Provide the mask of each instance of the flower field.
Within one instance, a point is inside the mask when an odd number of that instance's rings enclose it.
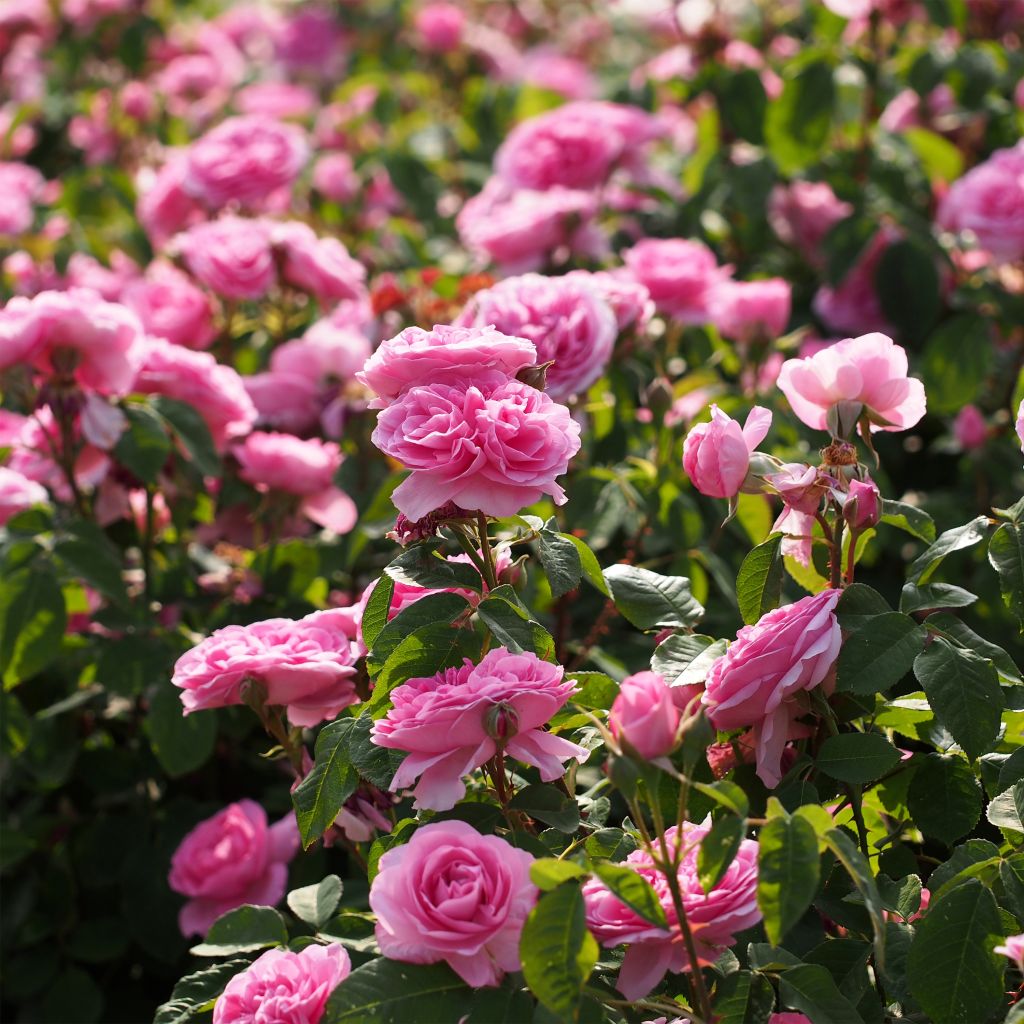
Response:
[[[1024,989],[1024,5],[1018,0],[266,0],[0,0],[0,1020],[38,1024],[1023,1024]]]

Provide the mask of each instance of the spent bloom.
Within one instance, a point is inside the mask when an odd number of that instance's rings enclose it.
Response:
[[[669,753],[675,745],[680,713],[673,699],[673,693],[661,674],[651,671],[644,671],[629,676],[623,680],[610,710],[609,725],[612,734],[620,741],[624,740],[642,758],[653,759]]]
[[[740,492],[749,469],[750,457],[756,447],[766,436],[773,416],[769,410],[756,406],[749,412],[743,427],[712,403],[710,422],[699,424],[691,430],[685,439],[683,453],[683,467],[698,491],[710,497],[733,498]]]

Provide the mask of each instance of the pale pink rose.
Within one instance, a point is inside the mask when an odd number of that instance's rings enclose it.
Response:
[[[114,250],[109,257],[110,267],[105,266],[97,260],[83,253],[73,253],[68,262],[65,278],[67,288],[78,287],[91,289],[99,294],[107,301],[122,301],[125,290],[134,282],[140,278],[140,268],[132,259],[119,250]]]
[[[791,285],[781,277],[747,282],[723,281],[713,291],[710,309],[712,320],[723,336],[744,345],[760,341],[774,340],[783,333],[789,321],[791,306]]]
[[[49,498],[46,489],[38,483],[19,472],[6,466],[0,466],[0,526],[4,525],[15,515],[35,505],[48,504]]]
[[[812,300],[812,308],[816,316],[833,332],[844,332],[853,335],[878,331],[891,334],[893,330],[889,325],[879,300],[876,279],[880,262],[889,246],[900,238],[898,230],[884,225],[873,237],[842,280],[835,286],[821,286]]]
[[[643,331],[647,326],[654,313],[654,308],[648,289],[621,268],[616,270],[591,272],[582,270],[575,270],[564,276],[570,279],[586,280],[593,286],[612,309],[615,315],[619,332],[635,326],[636,330]]]
[[[179,926],[183,935],[205,935],[215,920],[227,912],[245,904],[272,906],[281,900],[287,885],[287,865],[297,851],[299,838],[294,817],[290,813],[273,826],[268,826],[266,814],[260,805],[250,799],[231,804],[198,825],[184,838],[173,855],[168,880],[171,889],[189,898],[179,915]]]
[[[186,275],[171,264],[158,261],[148,267],[144,278],[134,280],[125,287],[122,296],[124,304],[135,311],[149,334],[192,349],[207,349],[216,335],[213,319],[213,309],[209,297],[194,285]]]
[[[588,100],[597,95],[600,90],[593,74],[583,61],[560,52],[552,46],[542,45],[533,48],[524,54],[517,70],[518,80],[560,95],[571,100]]]
[[[1012,936],[1008,936],[1001,945],[994,947],[993,952],[1002,954],[1014,962],[1018,970],[1024,973],[1024,935],[1016,935]]]
[[[136,211],[140,223],[154,247],[160,248],[180,231],[204,219],[205,214],[200,204],[183,189],[186,161],[184,152],[179,151],[172,154],[158,171],[147,169],[139,173],[137,184],[138,196]]]
[[[700,242],[678,239],[643,239],[634,246],[623,253],[624,264],[634,278],[646,287],[658,311],[688,324],[704,324],[710,320],[710,305],[713,292],[729,275],[729,268],[719,267],[713,253]]]
[[[419,44],[425,51],[433,53],[449,53],[457,49],[462,41],[466,23],[466,16],[462,9],[453,3],[441,2],[429,2],[417,11],[414,17],[414,24]]]
[[[336,238],[318,238],[313,230],[304,223],[295,221],[275,225],[272,232],[273,245],[283,256],[281,273],[284,280],[293,286],[313,294],[321,304],[358,299],[365,293],[366,270],[359,262],[351,257],[343,244]]]
[[[192,125],[206,124],[219,114],[228,103],[232,89],[237,83],[237,77],[211,52],[181,54],[173,58],[153,76],[153,83],[167,110],[173,116],[185,119]]]
[[[799,419],[813,429],[828,429],[829,411],[839,403],[860,403],[871,422],[871,430],[902,431],[914,426],[924,415],[926,408],[925,392],[922,382],[908,376],[907,352],[884,334],[874,333],[843,340],[809,358],[787,360],[779,375],[778,384]]]
[[[507,756],[537,767],[544,782],[562,777],[566,760],[586,761],[588,750],[544,730],[544,726],[572,695],[576,686],[564,677],[563,667],[548,664],[529,652],[517,655],[500,646],[489,651],[477,666],[467,659],[461,668],[448,668],[431,677],[409,679],[391,692],[392,708],[374,723],[371,739],[380,746],[409,752],[389,785],[392,791],[404,790],[419,780],[413,792],[418,808],[447,811],[466,793],[463,777],[487,762],[497,753],[499,739]]]
[[[139,122],[147,122],[152,118],[156,110],[156,102],[151,88],[145,81],[128,81],[121,89],[118,99],[119,106],[125,115]]]
[[[220,296],[235,300],[262,299],[275,284],[275,266],[269,225],[263,221],[226,216],[218,220],[196,225],[173,241],[182,255],[188,269],[200,282]]]
[[[639,90],[646,81],[661,82],[669,82],[674,80],[688,81],[696,77],[699,70],[699,64],[692,48],[685,44],[679,44],[665,50],[637,68],[631,75],[631,85]]]
[[[716,404],[711,404],[711,422],[699,424],[690,431],[684,442],[683,468],[699,492],[710,497],[733,498],[740,492],[748,472],[750,457],[757,445],[764,439],[771,425],[772,413],[763,407],[753,407],[741,429],[739,423],[720,410]]]
[[[128,427],[128,419],[119,406],[93,392],[89,392],[85,395],[79,418],[79,427],[85,440],[96,447],[105,451],[111,450]]]
[[[341,944],[320,945],[313,943],[296,952],[283,948],[268,949],[242,972],[232,977],[214,1005],[213,1024],[320,1024],[329,996],[348,976],[351,970],[349,955]]]
[[[306,117],[314,112],[318,106],[318,99],[310,89],[297,83],[273,81],[252,83],[235,93],[234,102],[240,113],[247,115],[261,115],[277,119]]]
[[[938,226],[950,231],[969,233],[980,248],[989,252],[1000,262],[1013,263],[1024,259],[1024,142],[1019,142],[1015,147],[1001,150],[954,182],[940,204],[937,215]]]
[[[853,532],[861,532],[874,526],[879,522],[882,512],[882,498],[878,487],[870,480],[852,480],[842,508],[844,519]]]
[[[833,226],[853,214],[853,205],[837,198],[831,186],[824,182],[796,181],[787,186],[775,186],[769,198],[767,213],[769,222],[777,235],[784,243],[796,247],[807,260],[817,266],[821,261],[821,243]]]
[[[201,415],[210,431],[215,447],[222,452],[229,442],[248,433],[257,419],[256,409],[246,392],[242,379],[232,367],[218,363],[212,354],[188,349],[160,338],[147,338],[143,346],[141,364],[132,386],[133,390],[146,394],[160,394],[189,404]]]
[[[813,515],[820,507],[822,499],[834,481],[816,467],[800,463],[783,464],[778,472],[771,473],[765,477],[787,506],[800,512]]]
[[[0,371],[18,363],[28,363],[46,377],[72,377],[80,387],[104,395],[119,395],[128,392],[134,377],[144,338],[142,327],[134,312],[121,305],[104,301],[97,293],[87,289],[72,289],[64,292],[44,291],[31,298],[14,297],[0,313]]]
[[[257,425],[294,434],[313,430],[318,422],[321,403],[319,388],[305,376],[271,370],[265,372],[242,377],[243,385],[257,412]]]
[[[547,395],[516,380],[497,379],[470,385],[434,385],[412,389],[380,413],[372,439],[376,446],[413,472],[391,495],[397,509],[414,521],[449,502],[493,516],[512,516],[548,493],[557,505],[568,500],[555,478],[567,471],[569,462],[580,448],[580,429],[567,408],[552,401]]]
[[[377,395],[381,405],[394,401],[411,388],[424,385],[469,383],[481,376],[489,380],[494,373],[511,377],[523,368],[536,365],[536,349],[533,342],[521,337],[510,336],[490,327],[435,325],[432,330],[410,327],[382,343],[355,378]]]
[[[358,195],[360,187],[360,179],[354,168],[352,158],[345,152],[333,152],[324,154],[318,158],[313,168],[312,181],[313,187],[325,197],[339,204],[349,203]]]
[[[258,209],[264,208],[268,197],[278,190],[290,188],[303,168],[310,152],[302,129],[259,115],[229,117],[192,144],[187,151],[183,186],[187,192],[215,211],[232,202]]]
[[[627,943],[628,947],[615,987],[630,1001],[642,999],[660,982],[666,971],[677,973],[691,969],[667,879],[655,866],[651,855],[643,849],[632,852],[623,863],[652,885],[668,921],[668,929],[651,924],[615,896],[598,878],[590,878],[583,886],[587,925],[596,940],[608,949]],[[698,959],[703,966],[714,962],[735,940],[735,935],[757,923],[762,917],[757,905],[757,842],[743,839],[736,855],[720,882],[706,895],[698,879],[697,862],[700,847],[709,829],[688,822],[665,831],[665,842],[671,855],[681,844],[683,852],[678,875],[685,913],[694,937]]]
[[[527,339],[535,345],[537,365],[554,362],[547,370],[545,391],[558,401],[583,392],[602,375],[612,352],[618,331],[615,314],[609,305],[589,282],[579,277],[546,277],[536,273],[506,279],[475,294],[457,319],[455,324],[486,329],[490,325],[504,334]]]
[[[622,682],[609,714],[609,727],[614,736],[625,743],[643,758],[654,759],[669,753],[675,745],[680,716],[671,691],[659,673],[645,671],[628,676]]]
[[[254,680],[266,690],[266,704],[286,707],[290,723],[297,726],[310,726],[335,718],[344,708],[360,701],[354,685],[355,663],[360,654],[347,632],[338,626],[332,609],[297,620],[274,618],[245,626],[231,625],[216,631],[179,658],[171,680],[182,691],[180,695],[186,715],[197,710],[243,704],[242,684]]]
[[[270,367],[275,372],[302,376],[317,385],[328,383],[335,384],[353,379],[371,356],[371,345],[365,334],[354,328],[343,326],[331,318],[324,318],[313,323],[301,338],[294,339],[277,347],[271,355]]]
[[[952,429],[955,440],[964,451],[974,451],[984,447],[988,437],[988,425],[982,412],[974,404],[968,404],[962,408],[955,418]]]
[[[371,884],[369,903],[377,918],[376,939],[385,958],[415,963],[446,962],[471,987],[497,986],[506,972],[520,971],[519,941],[525,920],[536,901],[538,893],[529,876],[532,855],[497,836],[482,835],[463,821],[429,823],[416,830],[408,843],[388,850],[380,859],[378,873]]]
[[[0,162],[0,235],[17,235],[27,232],[32,225],[34,214],[33,203],[42,194],[46,181],[38,170],[26,164],[14,162]]]
[[[829,589],[768,613],[755,624],[743,627],[726,653],[714,662],[708,673],[703,703],[713,727],[724,732],[752,727],[756,750],[757,774],[768,788],[779,784],[783,750],[795,719],[808,711],[799,696],[823,683],[832,667],[841,647],[841,633],[834,611],[842,591]]]
[[[1023,450],[1024,448],[1024,401],[1023,399],[1017,411],[1016,424],[1016,431]]]

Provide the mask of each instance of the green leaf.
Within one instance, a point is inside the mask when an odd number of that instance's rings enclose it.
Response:
[[[349,717],[328,723],[317,736],[313,769],[291,794],[303,848],[309,848],[334,821],[346,800],[355,792],[360,778],[349,757],[349,735],[354,726],[354,719]]]
[[[361,777],[383,790],[387,790],[392,779],[406,756],[405,752],[377,745],[371,738],[374,722],[371,716],[361,716],[356,719],[347,737],[349,759]]]
[[[668,929],[667,920],[658,897],[648,881],[631,868],[604,861],[595,861],[592,865],[593,872],[615,896],[645,920],[657,926]]]
[[[901,133],[916,154],[930,180],[951,182],[960,177],[963,171],[963,157],[959,149],[944,137],[923,127],[911,126],[901,130]]]
[[[673,634],[665,639],[655,650],[651,664],[652,670],[662,675],[669,686],[681,686],[703,681],[711,664],[727,650],[726,641],[697,634]]]
[[[837,690],[866,695],[884,691],[899,681],[914,666],[915,658],[922,652],[927,634],[925,629],[904,614],[897,612],[888,612],[870,617],[858,630],[844,640],[837,662]]]
[[[822,744],[816,763],[818,769],[838,781],[854,784],[862,784],[874,781],[896,766],[900,760],[899,751],[880,733],[861,733],[857,732],[831,736]]]
[[[745,822],[733,814],[726,813],[715,820],[700,845],[697,858],[698,878],[705,893],[710,892],[721,880],[739,849],[744,836]]]
[[[889,499],[883,499],[883,505],[881,521],[897,528],[930,544],[936,539],[936,531],[934,521],[928,513],[916,506]]]
[[[861,896],[872,923],[876,964],[881,971],[886,969],[886,932],[882,901],[868,861],[847,834],[837,828],[831,828],[822,835],[825,844],[843,866],[854,882]]]
[[[863,1024],[862,1018],[852,1003],[841,993],[829,971],[823,965],[803,964],[784,971],[780,977],[779,986],[780,998],[783,1005],[806,1015],[813,1024]]]
[[[426,544],[419,544],[406,550],[385,568],[385,573],[395,581],[431,589],[462,588],[480,592],[484,584],[477,569],[470,564],[448,560],[440,556]]]
[[[387,624],[394,592],[395,581],[385,573],[376,582],[366,605],[360,625],[363,642],[368,649],[372,649],[380,633]]]
[[[991,951],[1004,934],[998,909],[992,894],[978,880],[970,880],[934,902],[920,922],[908,957],[907,974],[910,991],[929,1017],[944,1024],[973,1024],[992,1015],[1003,1001],[1003,981],[1004,963]]]
[[[341,899],[343,886],[341,880],[337,875],[330,874],[318,883],[290,891],[287,896],[287,904],[292,911],[301,920],[318,930],[330,920]]]
[[[7,575],[0,590],[0,673],[5,690],[35,675],[50,664],[58,655],[66,627],[65,601],[59,582],[50,567],[38,561],[32,565]]]
[[[202,766],[212,755],[216,741],[217,715],[211,709],[185,715],[177,688],[164,681],[157,684],[144,725],[152,749],[164,771],[171,777],[186,775]]]
[[[769,1024],[775,1004],[774,991],[768,978],[761,974],[743,970],[736,971],[722,979],[716,986],[713,1007],[717,1024]]]
[[[222,460],[218,454],[208,427],[200,412],[191,405],[162,395],[151,396],[150,402],[155,409],[171,426],[180,443],[200,473],[205,477],[220,477],[223,472]]]
[[[993,535],[988,547],[988,559],[998,573],[1003,600],[1024,628],[1024,524],[1017,522],[1008,522],[999,527]]]
[[[381,670],[389,657],[404,639],[421,627],[433,624],[450,624],[469,610],[470,605],[461,595],[445,592],[444,593],[428,594],[405,607],[379,630],[367,657],[367,670],[371,676],[376,676]]]
[[[210,928],[203,943],[191,948],[190,952],[197,956],[228,956],[286,944],[288,940],[287,928],[281,914],[270,906],[244,905],[219,917]]]
[[[908,570],[908,577],[911,582],[925,584],[947,555],[955,551],[975,546],[986,538],[990,523],[986,516],[980,516],[966,524],[946,531],[940,535],[934,543],[912,562]]]
[[[540,560],[548,579],[552,594],[556,598],[576,588],[580,583],[583,573],[581,559],[576,547],[568,538],[557,532],[545,529],[540,532],[539,545]]]
[[[715,88],[718,109],[723,121],[736,136],[756,145],[761,145],[764,140],[764,121],[768,105],[766,93],[758,72],[750,67],[733,72],[720,68],[720,76]]]
[[[930,753],[916,769],[908,789],[907,805],[914,822],[924,834],[950,845],[970,831],[978,821],[982,808],[982,793],[974,774],[962,758]]]
[[[764,918],[764,926],[770,942],[776,946],[808,908],[817,890],[820,869],[817,837],[811,825],[803,818],[778,816],[770,819],[760,832],[759,839],[757,899]]]
[[[575,800],[554,786],[545,784],[532,784],[516,793],[509,804],[511,808],[522,811],[531,817],[567,834],[574,834],[580,823],[579,809]]]
[[[598,945],[587,929],[584,902],[580,886],[570,883],[542,895],[524,924],[520,944],[520,953],[525,979],[531,991],[544,1006],[566,1019],[572,1019],[584,986],[598,958]],[[442,1019],[450,1019],[450,1014],[446,1014]]]
[[[589,875],[588,868],[571,860],[562,860],[554,858],[539,858],[530,865],[530,877],[532,882],[543,891],[550,891],[567,881],[583,879]]]
[[[697,781],[691,783],[692,787],[718,804],[742,819],[746,818],[749,809],[747,795],[740,786],[729,780],[720,780],[710,784]]]
[[[900,611],[908,615],[916,612],[955,607],[967,607],[978,600],[977,595],[957,586],[940,583],[931,583],[920,587],[908,582],[902,589],[900,604]]]
[[[928,628],[933,631],[937,630],[957,644],[972,651],[980,657],[991,661],[1004,682],[1017,685],[1024,683],[1021,671],[1006,650],[981,637],[951,613],[941,612],[929,616],[926,621]]]
[[[481,601],[476,610],[480,619],[488,628],[498,642],[514,653],[525,651],[533,653],[543,660],[554,661],[554,640],[542,625],[529,617],[529,613],[501,597],[492,596]]]
[[[783,565],[780,553],[782,540],[782,534],[772,534],[767,540],[752,549],[744,558],[737,575],[736,590],[741,615],[745,624],[750,625],[755,623],[765,614],[777,606],[780,600],[783,575]]]
[[[519,983],[507,979],[500,988],[483,988],[475,991],[468,1017],[463,1018],[464,1024],[521,1024],[532,1019],[536,1006],[529,993],[521,988]]]
[[[619,828],[602,828],[595,832],[587,838],[584,848],[588,856],[595,859],[605,859],[615,862],[621,861],[637,848],[637,843],[633,837]]]
[[[940,280],[935,257],[929,248],[915,239],[902,239],[890,243],[885,249],[874,273],[874,286],[887,320],[894,325],[904,338],[919,339],[925,336],[939,314],[941,307]]]
[[[321,1024],[409,1024],[413,1021],[456,1021],[469,1011],[473,993],[447,964],[419,965],[378,958],[355,969],[333,992],[329,998]]]
[[[128,606],[129,600],[122,574],[123,567],[121,554],[96,524],[80,520],[70,525],[62,537],[54,544],[54,553],[69,570],[115,603],[123,607]]]
[[[129,404],[123,407],[129,425],[112,450],[112,454],[117,462],[131,471],[142,484],[154,485],[172,450],[172,443],[166,429],[165,421],[151,405]]]
[[[1002,693],[994,665],[970,651],[955,647],[942,637],[934,637],[929,646],[914,662],[914,672],[921,683],[936,716],[972,761],[992,748],[998,735],[1003,707]]]
[[[998,795],[989,803],[986,813],[987,818],[990,822],[998,827],[1024,833],[1024,782],[1018,782],[1009,789]]]
[[[601,593],[606,597],[610,597],[611,593],[604,577],[603,572],[595,554],[587,544],[582,539],[571,534],[561,533],[561,538],[573,544],[576,549],[580,559],[580,563],[584,577]]]
[[[864,584],[855,583],[844,589],[836,608],[836,615],[842,630],[845,634],[855,633],[876,617],[893,611],[880,593]]]
[[[639,567],[617,563],[604,571],[604,576],[611,589],[615,605],[625,618],[638,629],[645,630],[694,626],[704,614],[704,607],[692,596],[689,578],[663,575]]]
[[[801,68],[794,77],[785,82],[782,95],[768,106],[765,127],[766,142],[770,153],[780,170],[787,175],[802,169],[815,160],[829,137],[835,97],[835,87],[832,68],[825,60],[818,60]]]
[[[975,313],[957,315],[941,324],[929,337],[924,349],[921,371],[927,395],[929,410],[941,414],[952,414],[976,399],[991,369],[994,351],[989,338],[990,327],[987,318]]]
[[[240,958],[218,963],[199,971],[188,974],[177,982],[168,1001],[157,1008],[152,1024],[189,1024],[202,1008],[220,996],[230,978],[249,967],[250,959]]]

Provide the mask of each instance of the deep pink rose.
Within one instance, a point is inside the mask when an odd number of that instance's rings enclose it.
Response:
[[[750,457],[757,445],[764,439],[771,425],[772,415],[769,410],[756,405],[748,415],[743,428],[715,404],[711,404],[711,422],[699,424],[691,430],[685,439],[683,453],[683,468],[699,492],[711,497],[734,498],[740,491],[748,472]]]
[[[564,679],[564,669],[542,661],[530,652],[517,655],[500,646],[489,651],[477,666],[467,659],[462,667],[445,669],[434,676],[408,680],[391,692],[392,707],[384,718],[375,721],[371,739],[379,746],[410,752],[393,777],[391,791],[403,790],[419,779],[414,792],[417,807],[448,811],[465,793],[463,777],[490,760],[496,752],[499,738],[507,755],[539,769],[542,780],[551,781],[562,776],[566,760],[586,761],[588,750],[544,730],[544,726],[576,690],[572,682]]]
[[[667,879],[655,866],[649,853],[642,849],[632,852],[623,863],[652,885],[668,920],[668,929],[653,925],[617,898],[598,878],[592,878],[583,884],[588,928],[598,942],[609,948],[629,944],[616,986],[631,1002],[645,997],[660,981],[667,970],[677,974],[690,968]],[[757,904],[757,842],[745,839],[721,881],[706,895],[698,879],[697,862],[700,846],[709,829],[688,822],[667,830],[664,837],[670,853],[681,843],[684,851],[678,873],[684,908],[702,966],[714,962],[726,948],[734,944],[736,935],[762,919]]]
[[[924,415],[926,408],[925,390],[921,381],[908,376],[907,352],[884,334],[874,333],[838,342],[809,358],[786,360],[778,377],[778,384],[798,418],[810,428],[827,430],[829,411],[840,403],[861,403],[871,422],[872,430],[901,431],[914,426]]]
[[[552,46],[542,44],[532,48],[524,54],[517,68],[517,77],[521,81],[558,94],[571,100],[586,100],[598,95],[600,88],[591,70],[583,60],[560,52]]]
[[[812,1021],[806,1015],[796,1012],[785,1012],[781,1013],[774,1013],[769,1017],[768,1024],[812,1024]]]
[[[962,408],[955,418],[953,424],[953,434],[956,441],[964,451],[973,451],[982,448],[988,439],[988,426],[984,416],[977,406],[969,404]]]
[[[466,23],[466,16],[462,9],[454,4],[445,2],[429,2],[415,13],[414,24],[420,46],[429,53],[448,53],[457,49],[462,41]]]
[[[688,324],[705,324],[711,319],[710,306],[713,290],[730,275],[728,268],[719,267],[713,253],[700,242],[678,239],[644,239],[622,254],[626,267],[637,281],[646,286],[658,311]]]
[[[298,221],[275,225],[272,232],[274,246],[282,255],[282,276],[285,281],[295,287],[312,293],[322,305],[343,300],[358,300],[365,292],[366,269],[360,263],[351,257],[343,244],[336,238],[319,238],[308,225]]]
[[[680,716],[671,691],[660,674],[652,671],[644,671],[625,677],[609,713],[609,726],[612,733],[619,741],[623,740],[642,757],[648,759],[658,758],[670,752],[675,745]]]
[[[882,498],[878,488],[871,480],[852,480],[843,507],[843,518],[854,532],[861,532],[874,526],[879,522],[882,512]]]
[[[6,466],[0,466],[0,526],[4,525],[15,515],[35,505],[47,504],[49,500],[47,490],[38,483],[26,477],[21,473]]]
[[[155,261],[147,270],[145,278],[134,280],[125,287],[122,297],[124,304],[135,311],[147,332],[152,335],[192,349],[207,349],[216,333],[213,323],[213,310],[209,297],[194,285],[186,275],[170,264]]]
[[[197,225],[175,239],[174,244],[182,255],[189,271],[202,283],[221,297],[235,300],[262,299],[275,284],[275,268],[268,224],[263,221],[227,216],[218,220]]]
[[[380,413],[372,438],[374,445],[413,471],[391,496],[398,510],[414,521],[449,502],[493,516],[513,515],[548,493],[558,505],[566,502],[565,492],[554,479],[567,471],[569,462],[580,448],[580,426],[572,418],[568,409],[528,385],[496,376],[493,381],[467,385],[435,385],[413,388]]]
[[[192,144],[188,149],[183,186],[186,192],[216,211],[231,202],[254,208],[263,209],[268,197],[278,190],[290,187],[301,172],[308,156],[308,147],[303,130],[260,115],[229,117]]]
[[[580,277],[546,277],[536,273],[506,279],[475,294],[457,320],[457,324],[486,329],[489,324],[505,334],[527,339],[535,345],[537,364],[553,362],[547,372],[545,391],[558,401],[583,392],[601,376],[611,355],[618,331],[615,314],[598,290]]]
[[[360,654],[352,638],[336,622],[331,609],[294,620],[281,618],[265,620],[247,626],[231,625],[216,631],[178,659],[171,682],[180,689],[185,713],[243,703],[242,684],[250,679],[263,685],[268,705],[285,706],[292,725],[311,726],[336,717],[344,708],[360,701],[354,687],[355,663]]]
[[[385,958],[415,963],[446,962],[467,984],[475,988],[498,985],[506,972],[520,971],[519,942],[525,920],[536,901],[537,890],[528,877],[533,857],[497,836],[482,835],[463,821],[449,821],[424,825],[415,832],[408,843],[388,850],[379,860],[379,871],[371,885],[369,903],[377,918],[376,939]]]
[[[185,837],[173,855],[168,881],[172,890],[190,898],[179,913],[179,926],[183,935],[204,935],[218,917],[244,904],[272,906],[280,901],[287,886],[287,865],[297,851],[299,838],[294,817],[291,813],[269,828],[266,813],[259,804],[247,799],[230,805],[197,826]]]
[[[80,287],[90,289],[98,293],[108,301],[123,301],[126,290],[141,277],[140,268],[132,259],[118,249],[109,254],[109,267],[85,253],[73,253],[68,261],[65,277],[65,288]]]
[[[711,314],[713,322],[723,336],[739,343],[748,345],[759,340],[772,341],[783,333],[789,321],[791,306],[791,285],[781,277],[747,282],[724,281],[715,288],[711,302]]]
[[[834,611],[841,592],[832,588],[770,612],[753,625],[743,627],[726,653],[712,664],[707,677],[703,702],[712,725],[723,732],[752,727],[757,751],[757,773],[767,787],[774,787],[779,783],[783,749],[795,718],[807,712],[798,695],[823,683],[837,656],[841,645],[840,629]]]
[[[797,248],[808,261],[815,265],[821,263],[821,243],[833,226],[853,214],[853,206],[837,198],[831,187],[825,182],[794,181],[788,186],[777,185],[770,194],[767,212],[769,222],[781,241]]]
[[[343,946],[337,943],[324,946],[313,943],[296,952],[283,948],[268,949],[242,972],[232,977],[213,1007],[213,1024],[319,1024],[329,997],[335,988],[347,978],[351,970],[349,955]]]
[[[325,80],[337,79],[343,70],[346,57],[343,30],[332,7],[309,4],[292,10],[275,28],[273,39],[277,57],[290,72],[313,71]]]

